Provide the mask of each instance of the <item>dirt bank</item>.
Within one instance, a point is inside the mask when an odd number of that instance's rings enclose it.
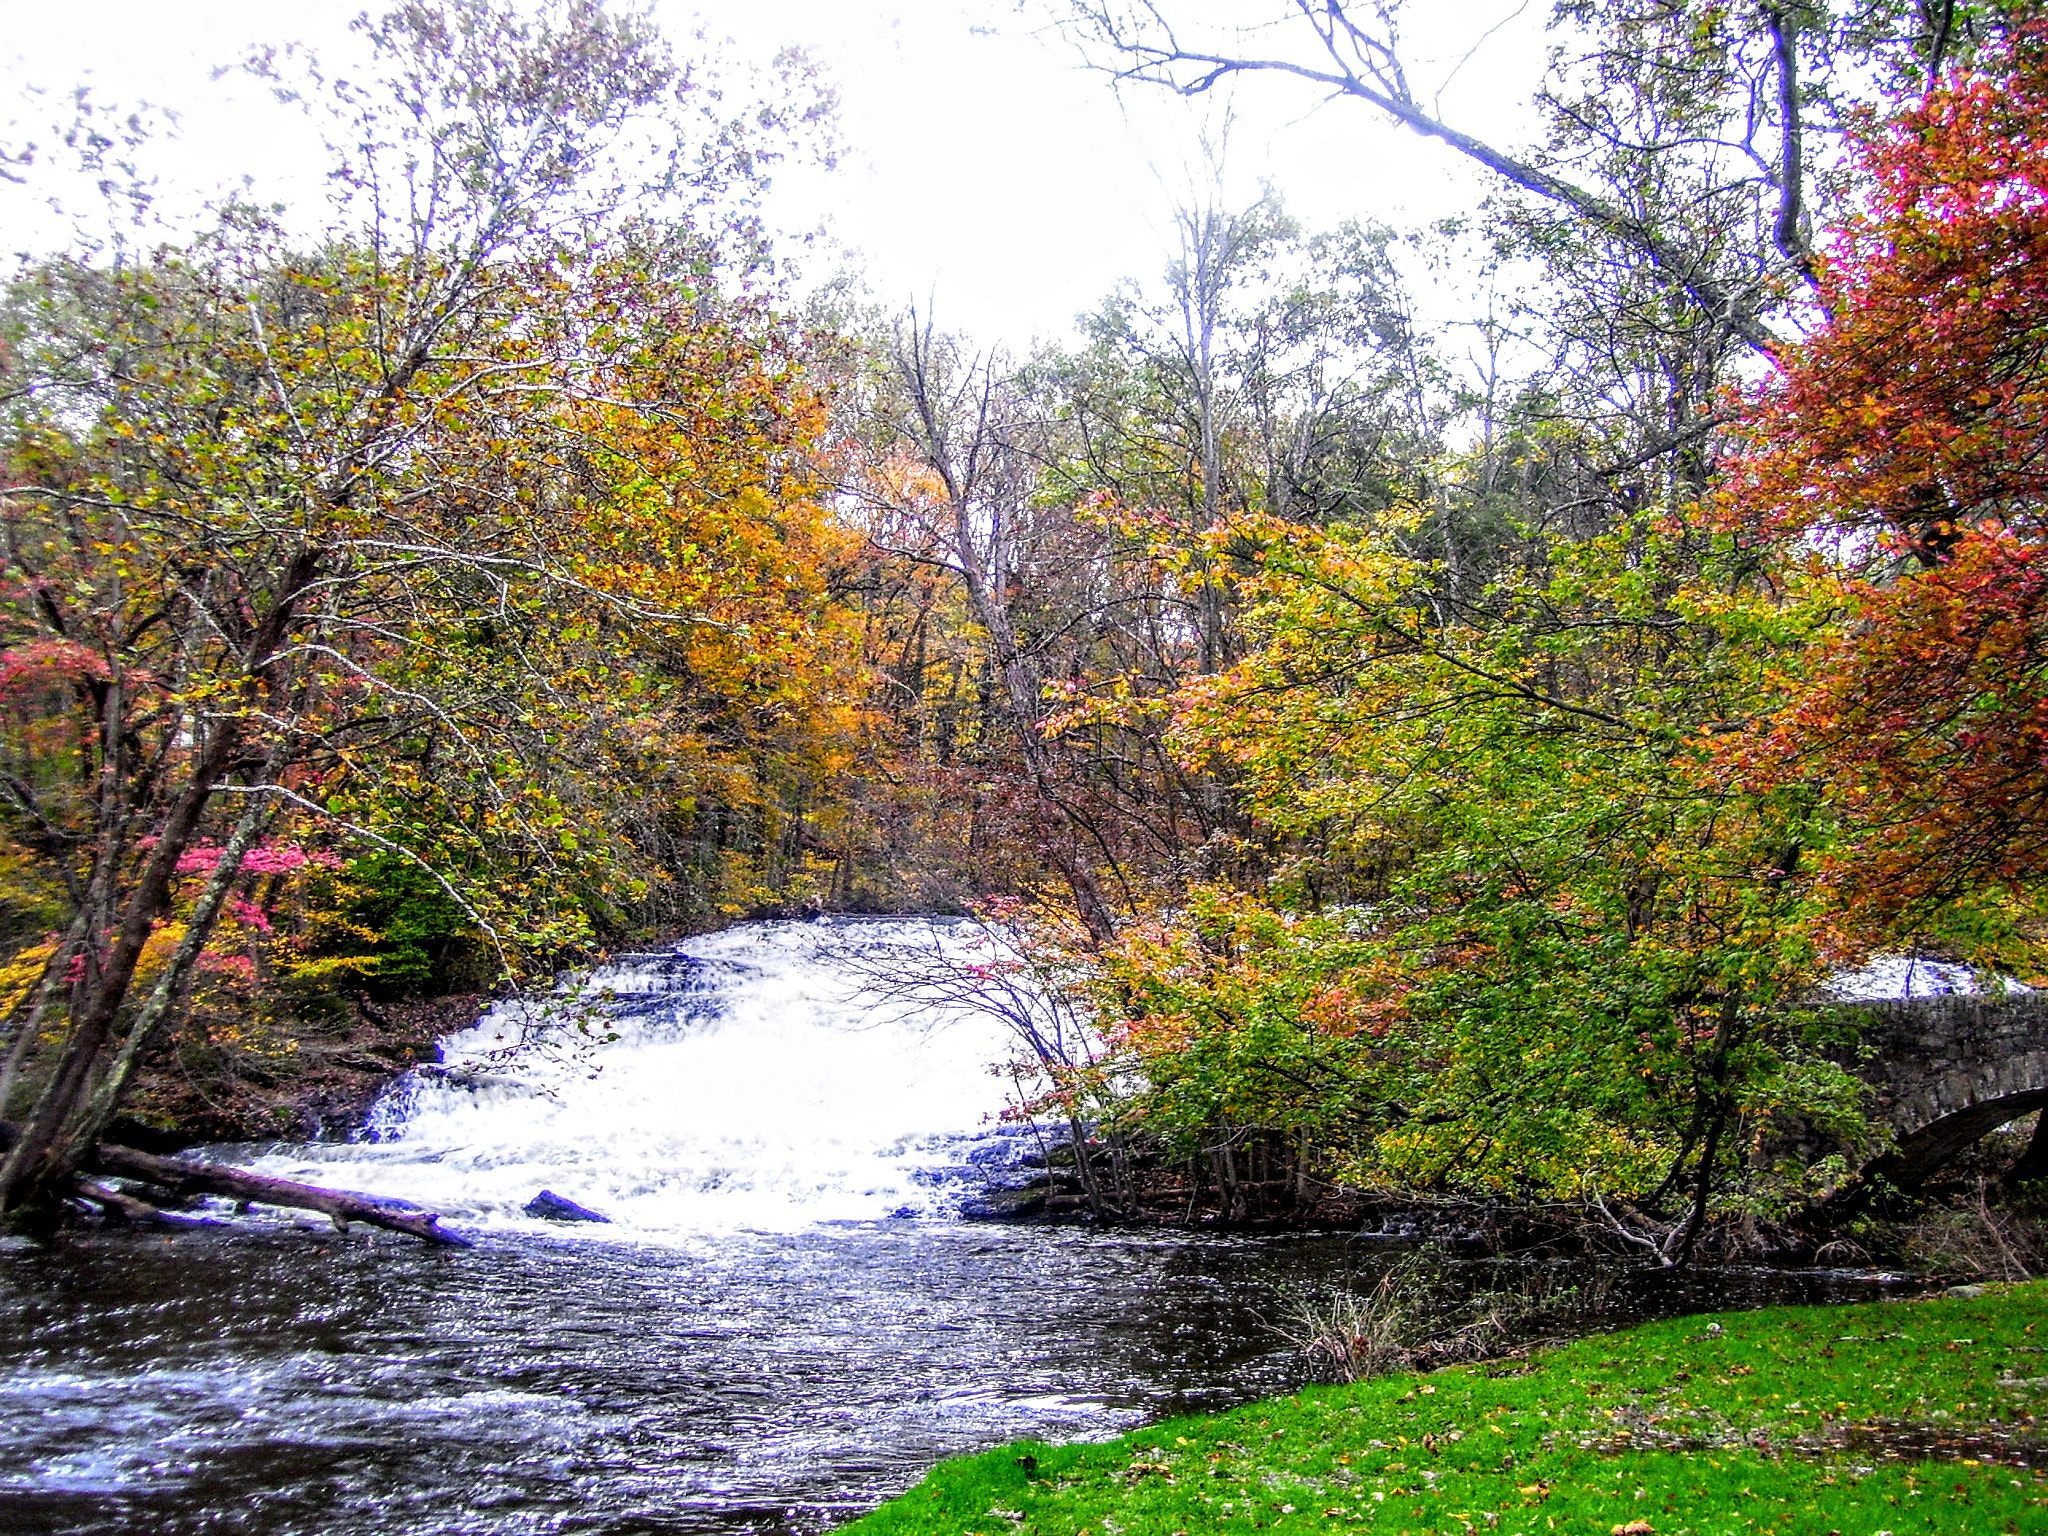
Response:
[[[291,1041],[289,1049],[269,1048],[263,1036],[213,1034],[165,1045],[151,1060],[144,1079],[110,1138],[157,1152],[205,1142],[337,1139],[357,1130],[375,1098],[399,1072],[435,1058],[438,1039],[473,1022],[491,1000],[485,993],[390,1003],[352,1002]]]

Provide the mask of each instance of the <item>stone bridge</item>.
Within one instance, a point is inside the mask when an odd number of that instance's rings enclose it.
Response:
[[[1876,1089],[1875,1116],[1890,1125],[1897,1136],[1895,1147],[1865,1171],[1905,1190],[1922,1183],[1983,1136],[2048,1105],[2048,993],[1928,996],[1844,1005],[1861,1032],[1859,1045],[1834,1054],[1840,1063]],[[2048,1177],[2048,1115],[2008,1179]]]

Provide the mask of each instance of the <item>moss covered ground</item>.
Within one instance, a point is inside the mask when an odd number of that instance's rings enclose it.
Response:
[[[1904,1302],[1841,1307],[1781,1308],[1659,1322],[1510,1360],[1313,1389],[1213,1416],[1167,1421],[1108,1443],[1056,1446],[1026,1442],[940,1465],[917,1487],[849,1527],[846,1535],[1159,1536],[1238,1530],[1588,1536],[1707,1536],[1758,1531],[1859,1536],[2047,1532],[2048,1430],[2048,1283]]]

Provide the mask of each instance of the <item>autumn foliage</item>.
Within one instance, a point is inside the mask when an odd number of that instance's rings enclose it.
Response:
[[[1555,173],[1610,178],[1595,229],[1510,209],[1488,235],[1551,282],[1476,326],[1502,363],[1517,325],[1556,356],[1521,382],[1464,379],[1403,290],[1403,264],[1437,254],[1361,225],[1305,236],[1277,200],[1184,213],[1165,290],[1120,289],[1070,349],[1011,363],[911,317],[802,329],[761,295],[748,215],[720,227],[709,209],[762,167],[780,106],[704,129],[696,85],[645,23],[586,4],[440,0],[371,25],[392,75],[340,135],[361,208],[312,241],[236,204],[204,235],[109,262],[88,251],[25,264],[0,298],[0,1114],[30,1128],[0,1168],[0,1210],[52,1209],[78,1146],[169,1070],[288,1058],[330,1014],[516,982],[618,947],[763,912],[981,908],[1048,977],[1097,1033],[1036,1060],[1074,1133],[1167,1158],[1226,1216],[1368,1188],[1639,1205],[1620,1239],[1669,1259],[1692,1253],[1714,1215],[1773,1216],[1837,1183],[1883,1137],[1817,988],[1832,967],[1903,948],[2048,972],[2037,892],[2048,873],[2048,27],[1806,81],[1789,53],[1850,58],[1814,12],[1773,43],[1742,10],[1623,23],[1587,115],[1558,97]],[[1781,73],[1777,112],[1819,111],[1868,86],[1851,171],[1792,184],[1781,156],[1697,192],[1676,164],[1759,110],[1738,58]],[[1839,1138],[1832,1165],[1783,1153],[1792,1120]]]
[[[1951,926],[1958,942],[1987,944],[2019,964],[2013,906],[2048,868],[2048,134],[2048,35],[2036,27],[1977,72],[1960,75],[1873,136],[1863,153],[1873,184],[1869,210],[1846,230],[1823,272],[1829,317],[1761,394],[1719,500],[1721,521],[1769,549],[1788,597],[1839,611],[1836,637],[1785,673],[1779,710],[1730,755],[1760,782],[1809,785],[1839,825],[1839,843],[1819,864],[1842,905],[1836,943],[1846,952]]]
[[[521,12],[474,0],[365,21],[376,90],[305,81],[338,117],[339,186],[363,194],[317,239],[232,203],[201,234],[112,260],[88,248],[27,263],[0,293],[0,817],[32,973],[16,979],[0,1075],[0,1115],[22,1126],[0,1165],[0,1207],[43,1221],[146,1065],[200,1068],[209,1047],[286,1056],[352,996],[505,984],[656,926],[697,925],[801,881],[810,851],[759,829],[851,753],[847,646],[826,583],[843,549],[810,457],[825,415],[786,325],[728,277],[700,206],[758,173],[749,150],[779,111],[731,124],[699,165],[655,159],[612,181],[639,133],[689,129],[697,86],[647,22],[568,4]]]

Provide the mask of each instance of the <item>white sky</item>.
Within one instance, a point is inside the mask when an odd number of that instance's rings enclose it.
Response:
[[[1218,128],[1224,102],[1182,103],[1158,92],[1131,91],[1121,100],[1045,23],[1045,7],[1021,10],[1010,0],[656,0],[661,23],[680,43],[699,26],[757,59],[790,42],[805,46],[839,85],[848,154],[833,175],[784,176],[778,215],[792,227],[823,223],[860,255],[874,297],[886,305],[935,300],[940,324],[1014,347],[1060,335],[1122,276],[1153,276],[1165,263],[1169,209],[1200,181],[1200,134]],[[315,165],[290,116],[245,83],[210,76],[256,43],[305,42],[332,54],[360,0],[0,0],[0,124],[22,84],[63,92],[84,81],[106,100],[147,100],[179,112],[178,178],[200,188],[238,183],[246,172],[265,190]],[[1261,178],[1273,180],[1297,215],[1315,227],[1356,216],[1409,228],[1473,205],[1490,184],[1452,152],[1385,125],[1358,102],[1319,103],[1300,83],[1253,81],[1236,90],[1226,167],[1232,195],[1247,199]],[[1547,0],[1418,0],[1408,23],[1410,77],[1426,98],[1452,76],[1441,110],[1462,127],[1514,142],[1531,132],[1526,104],[1542,70]],[[42,242],[19,195],[0,203],[0,250]],[[1181,0],[1244,14],[1247,0]]]

